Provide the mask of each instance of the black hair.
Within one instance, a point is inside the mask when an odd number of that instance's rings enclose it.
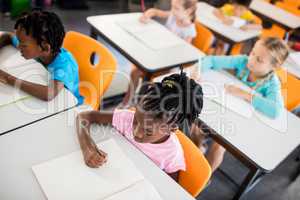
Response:
[[[42,42],[46,42],[50,45],[53,55],[57,55],[60,51],[61,46],[62,46],[65,35],[65,31],[62,22],[56,14],[52,12],[43,11],[39,9],[34,9],[29,13],[25,13],[16,21],[15,25],[15,29],[21,28],[25,30],[26,34],[29,35],[35,39],[40,47],[42,47]]]
[[[158,82],[150,84],[145,92],[142,102],[142,107],[145,111],[153,114],[154,118],[159,119],[166,117],[166,124],[176,124],[180,126],[186,118],[189,124],[193,123],[198,116],[201,112],[203,105],[203,96],[202,87],[193,80],[186,76],[184,72],[180,74],[174,74],[164,78],[160,84]]]
[[[251,2],[251,0],[231,0],[232,2],[233,3],[234,3],[248,7],[249,7],[249,6]]]

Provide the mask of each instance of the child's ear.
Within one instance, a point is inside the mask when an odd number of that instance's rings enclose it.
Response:
[[[50,44],[46,43],[47,42],[43,42],[42,41],[41,46],[42,51],[49,52],[51,51],[51,47]]]
[[[179,128],[177,124],[173,124],[171,125],[170,126],[169,131],[172,132],[176,132]]]

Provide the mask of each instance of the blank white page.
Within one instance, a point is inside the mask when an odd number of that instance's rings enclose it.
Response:
[[[270,118],[263,114],[255,110],[253,106],[248,102],[244,100],[227,93],[225,91],[224,84],[232,84],[246,91],[250,91],[252,90],[240,81],[227,73],[220,71],[210,70],[202,74],[201,79],[201,84],[203,88],[204,97],[208,98],[237,113],[243,116],[243,117],[250,118],[254,115],[263,123],[281,132],[285,132],[287,128],[287,112],[288,112],[285,108],[281,114],[275,119]]]
[[[204,96],[212,100],[233,111],[245,117],[250,118],[252,115],[252,106],[247,102],[239,98],[225,92],[224,84],[233,84],[245,90],[247,90],[245,86],[237,80],[235,81],[220,72],[212,70],[210,70],[206,72],[201,76],[201,84],[203,88],[203,90]]]
[[[300,68],[300,52],[293,52],[295,53],[290,53],[290,56],[292,60],[296,63],[299,68]]]
[[[4,71],[20,79],[39,84],[43,85],[47,85],[48,79],[48,73],[46,69],[40,64],[38,63],[34,63],[34,64],[19,66],[9,67],[2,69]],[[6,84],[0,83],[0,106],[3,106],[14,102],[25,98],[30,96],[30,95],[20,90],[16,87],[11,86]]]
[[[0,50],[0,69],[2,69],[8,67],[19,66],[24,65],[31,64],[35,62],[33,59],[27,60],[23,57],[21,55],[20,51],[15,48],[16,47],[10,46],[6,46]]]
[[[145,24],[146,23],[142,23],[137,19],[131,19],[129,20],[116,22],[121,28],[127,32],[140,41],[149,48],[153,50],[158,50],[170,48],[176,46],[185,44],[185,41],[180,38],[170,31],[165,27],[157,22],[153,20],[148,20],[150,21]]]
[[[106,200],[162,200],[160,196],[152,184],[145,180],[138,182],[134,185],[132,187],[128,188],[125,190],[110,197],[105,199]]]
[[[84,162],[81,150],[70,154],[32,167],[35,175],[45,194],[49,200],[64,200],[68,199],[77,200],[97,200],[104,199],[112,195],[125,190],[127,188],[144,179],[143,176],[135,166],[120,149],[113,139],[112,139],[99,143],[98,147],[108,153],[108,159],[107,163],[97,169],[88,168]]]

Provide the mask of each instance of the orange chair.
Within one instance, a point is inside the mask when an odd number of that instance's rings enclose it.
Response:
[[[277,25],[273,24],[271,28],[267,29],[265,28],[263,29],[260,37],[262,38],[265,37],[275,37],[283,39],[286,33],[286,31],[282,28]],[[255,19],[254,19],[256,23],[261,24],[262,24],[262,20],[259,17],[255,16]]]
[[[186,165],[186,171],[180,171],[179,176],[179,184],[187,191],[193,196],[196,197],[205,187],[211,176],[211,168],[208,162],[197,146],[185,135],[180,131],[177,131],[176,134],[182,146],[184,153]]]
[[[288,4],[296,8],[300,9],[300,1],[298,0],[283,0],[283,3]]]
[[[296,107],[300,105],[300,96],[298,92],[300,91],[300,80],[296,78],[296,77],[286,71],[286,70],[282,68],[278,70],[277,69],[276,73],[279,78],[281,82],[281,89],[285,104],[285,107],[290,111],[294,110]]]
[[[276,37],[282,39],[285,37],[286,31],[282,28],[277,25],[273,24],[271,28],[269,29],[263,29],[261,36],[262,37]]]
[[[233,55],[240,55],[242,50],[243,44],[244,43],[238,43],[236,44],[235,44],[231,50],[230,54]]]
[[[277,2],[275,5],[278,7],[279,7],[289,12],[294,14],[295,15],[300,16],[300,10],[298,9],[300,5],[300,2],[298,6],[296,3],[296,2],[292,4],[292,3],[281,2]]]
[[[113,78],[114,74],[116,70],[117,63],[114,57],[106,47],[97,41],[87,36],[77,32],[70,31],[66,35],[64,40],[63,47],[72,53],[76,60],[79,66],[79,77],[80,81],[79,86],[80,93],[85,99],[84,103],[90,105],[93,109],[98,110],[100,106],[101,99],[104,93],[108,88]],[[93,59],[96,54],[99,58],[99,62],[95,64],[91,64],[92,57]]]
[[[213,39],[213,33],[208,29],[202,25],[198,22],[195,22],[196,32],[197,32],[197,36],[193,39],[192,44],[203,52],[206,53],[207,53],[212,43]]]

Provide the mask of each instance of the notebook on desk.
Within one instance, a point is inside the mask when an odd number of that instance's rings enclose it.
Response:
[[[65,156],[51,160],[41,164],[33,166],[32,169],[44,193],[49,200],[64,200],[68,199],[77,200],[119,200],[123,199],[138,200],[161,200],[160,196],[153,186],[147,181],[131,161],[121,150],[113,139],[108,140],[100,143],[99,142],[98,147],[108,153],[108,159],[107,163],[97,169],[92,169],[85,165],[82,154],[80,151],[75,152]]]
[[[116,24],[128,33],[144,44],[144,45],[153,50],[158,50],[167,49],[176,46],[185,44],[185,41],[181,39],[173,33],[171,32],[165,27],[157,22],[153,20],[149,20],[149,22],[147,23],[142,23],[136,18],[134,19],[119,21],[117,21]]]
[[[244,100],[227,93],[226,92],[224,86],[225,84],[229,84],[234,85],[246,91],[251,91],[251,89],[233,76],[226,72],[221,71],[210,70],[202,74],[201,79],[201,84],[203,89],[204,97],[205,97],[227,108],[244,117],[250,118],[254,115],[263,123],[281,132],[285,132],[287,129],[287,117],[288,111],[284,109],[282,113],[275,119],[270,118],[263,114],[255,110],[253,106],[248,102]]]
[[[2,68],[2,70],[14,76],[27,81],[43,85],[47,85],[48,79],[48,73],[46,69],[42,66],[40,64],[36,63],[37,64],[25,65],[21,66],[13,67]],[[3,106],[25,99],[30,96],[30,95],[20,90],[16,87],[11,86],[6,84],[0,83],[0,107]]]
[[[31,64],[35,62],[33,59],[27,60],[21,56],[21,53],[14,47],[10,45],[11,46],[2,47],[4,48],[0,49],[0,69],[2,69],[8,67],[16,67],[18,66]]]

